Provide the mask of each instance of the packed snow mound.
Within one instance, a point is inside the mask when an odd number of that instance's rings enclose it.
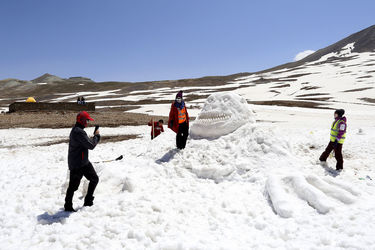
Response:
[[[158,164],[166,165],[166,167],[177,166],[188,170],[199,178],[215,180],[215,182],[230,181],[243,181],[248,180],[253,181],[255,177],[254,173],[263,173],[276,168],[281,165],[286,166],[290,166],[291,170],[298,167],[296,164],[297,160],[292,153],[292,148],[286,138],[278,137],[271,129],[249,123],[242,126],[232,133],[220,137],[214,140],[208,139],[192,140],[188,140],[188,146],[182,151],[176,150],[174,147],[166,153],[161,154],[154,151],[148,153],[147,158],[154,158]],[[174,141],[175,134],[171,133],[163,136],[169,136],[168,141]],[[162,143],[160,140],[154,143]]]
[[[246,123],[254,123],[255,121],[253,112],[249,107],[245,98],[237,94],[229,92],[222,93],[214,93],[208,97],[201,111],[195,121],[192,125],[190,131],[191,138],[216,138],[231,133]]]

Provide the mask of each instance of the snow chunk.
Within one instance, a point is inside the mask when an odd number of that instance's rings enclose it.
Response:
[[[284,218],[288,218],[293,216],[293,210],[291,206],[288,202],[288,196],[287,194],[281,186],[281,184],[279,180],[275,177],[274,176],[270,176],[267,181],[266,184],[266,190],[271,200],[274,209],[277,214]]]

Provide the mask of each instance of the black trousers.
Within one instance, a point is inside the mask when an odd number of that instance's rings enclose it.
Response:
[[[337,170],[343,169],[343,165],[342,146],[344,145],[337,143],[336,146],[334,142],[330,142],[323,153],[322,154],[319,159],[321,161],[326,161],[330,153],[331,153],[333,149],[335,153],[335,157],[337,162],[336,166],[336,170]]]
[[[93,196],[93,194],[97,185],[99,181],[99,178],[96,172],[91,163],[89,163],[89,164],[85,166],[78,169],[74,169],[70,171],[70,179],[68,188],[66,193],[65,202],[66,205],[71,205],[74,193],[78,188],[80,184],[80,182],[83,176],[88,180],[89,180],[89,184],[87,193],[85,199],[91,199]]]
[[[186,145],[186,143],[188,136],[189,128],[186,122],[179,124],[178,132],[176,136],[176,142],[177,148],[182,149],[184,149]]]

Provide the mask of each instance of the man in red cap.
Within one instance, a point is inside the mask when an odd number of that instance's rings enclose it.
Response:
[[[100,140],[99,130],[96,130],[93,138],[89,138],[83,128],[87,127],[88,121],[94,121],[87,112],[83,111],[77,115],[77,120],[75,125],[72,129],[70,135],[68,158],[68,164],[70,172],[70,179],[68,188],[66,193],[64,211],[75,212],[72,201],[74,193],[78,188],[81,180],[83,176],[90,181],[89,184],[87,193],[84,202],[84,206],[92,206],[94,198],[93,194],[99,180],[95,170],[90,162],[88,158],[88,150],[94,149]]]
[[[176,136],[176,140],[177,148],[179,149],[183,149],[185,148],[189,130],[189,117],[185,103],[183,99],[183,92],[179,91],[176,96],[175,101],[172,103],[171,108],[169,115],[168,128],[172,129],[177,135]]]

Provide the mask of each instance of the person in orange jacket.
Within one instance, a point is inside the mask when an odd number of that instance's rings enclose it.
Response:
[[[189,117],[185,103],[183,99],[183,92],[179,91],[176,96],[175,101],[172,103],[169,115],[168,128],[172,129],[176,134],[176,144],[178,149],[183,149],[185,148],[189,130]]]
[[[148,126],[152,126],[151,131],[151,140],[153,140],[153,139],[161,134],[161,132],[164,132],[163,125],[164,121],[162,119],[156,122],[154,122],[151,118],[151,120],[148,124]]]

